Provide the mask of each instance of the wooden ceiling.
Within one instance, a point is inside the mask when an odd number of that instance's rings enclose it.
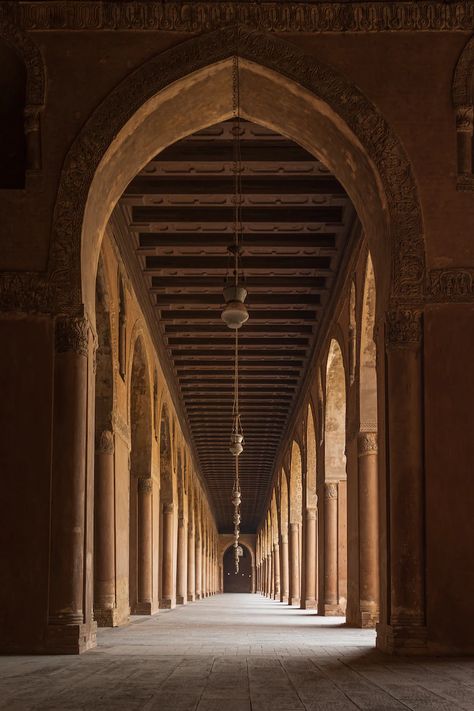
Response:
[[[241,137],[244,238],[242,264],[249,294],[246,302],[251,316],[240,332],[240,390],[242,421],[246,445],[240,460],[242,495],[242,532],[254,531],[259,524],[271,481],[277,450],[305,371],[324,308],[328,303],[354,218],[354,209],[343,188],[321,163],[296,144],[267,129],[242,120]],[[228,246],[233,243],[234,219],[234,190],[232,122],[225,122],[192,135],[168,148],[148,164],[130,184],[119,205],[154,308],[174,369],[205,479],[213,497],[220,531],[233,530],[231,497],[234,460],[228,449],[231,426],[234,334],[221,321],[224,281],[229,269]]]

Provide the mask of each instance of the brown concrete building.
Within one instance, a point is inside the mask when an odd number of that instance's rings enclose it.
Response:
[[[6,655],[78,654],[99,647],[84,659],[100,659],[101,641],[126,645],[138,629],[165,634],[167,659],[180,649],[180,619],[188,619],[191,644],[199,629],[200,610],[225,626],[228,600],[238,618],[251,599],[274,611],[305,610],[292,619],[308,622],[308,645],[329,629],[327,618],[350,634],[350,645],[372,645],[375,665],[386,655],[471,656],[474,652],[474,2],[0,1],[0,651]],[[474,688],[467,682],[464,703],[439,691],[440,704],[407,708],[474,708]],[[221,317],[226,306],[249,312],[238,330],[229,331]],[[4,708],[34,708],[10,681]],[[223,287],[237,281],[249,293],[244,300],[224,297]],[[244,429],[244,450],[238,458],[229,453],[229,438]],[[189,705],[200,710],[231,707],[206,695]],[[224,592],[260,593],[276,603],[245,596],[204,599]],[[283,707],[317,709],[317,695]],[[243,645],[252,669],[252,622]],[[179,694],[155,708],[180,708]],[[60,701],[44,708],[93,708]],[[252,709],[267,708],[251,690]]]

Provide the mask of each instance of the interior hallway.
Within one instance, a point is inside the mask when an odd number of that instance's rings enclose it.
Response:
[[[151,617],[134,617],[128,627],[99,629],[97,648],[81,656],[3,657],[0,668],[0,708],[10,711],[74,711],[95,709],[121,711],[345,711],[351,709],[410,709],[418,711],[450,711],[454,709],[474,709],[474,660],[455,658],[403,658],[384,655],[374,649],[375,635],[373,630],[352,629],[342,626],[339,618],[326,618],[255,595],[227,594],[213,597]]]

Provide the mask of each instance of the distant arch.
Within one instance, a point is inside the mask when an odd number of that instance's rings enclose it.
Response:
[[[307,508],[315,508],[317,503],[317,478],[316,443],[316,431],[312,407],[309,403],[307,408],[306,429],[306,504]]]
[[[253,588],[253,572],[254,568],[252,551],[246,544],[239,542],[243,554],[239,558],[239,571],[235,573],[234,560],[234,549],[233,544],[229,545],[224,551],[223,558],[223,587],[224,593],[251,593]]]

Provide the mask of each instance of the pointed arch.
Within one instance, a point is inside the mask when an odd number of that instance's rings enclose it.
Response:
[[[312,403],[309,403],[307,408],[306,429],[306,504],[307,508],[315,508],[317,503],[317,472],[316,449],[316,428],[313,413]]]
[[[362,308],[360,346],[360,390],[359,394],[360,412],[360,431],[377,432],[377,383],[376,360],[376,345],[374,339],[374,335],[376,308],[376,290],[375,277],[370,252],[367,257]]]
[[[331,480],[338,481],[346,479],[346,457],[345,453],[346,441],[346,381],[343,357],[340,345],[336,339],[331,340],[326,365],[325,421],[325,481]]]
[[[194,37],[152,58],[122,81],[101,103],[74,142],[65,160],[59,186],[53,223],[53,237],[48,272],[59,302],[72,308],[84,302],[86,313],[93,314],[91,273],[94,274],[103,233],[111,211],[128,183],[151,158],[179,138],[225,119],[232,114],[232,56],[238,51],[241,58],[241,112],[243,117],[270,127],[295,140],[323,161],[345,186],[362,221],[383,285],[383,294],[416,298],[423,296],[425,261],[421,210],[411,165],[400,142],[382,116],[357,87],[333,69],[322,64],[296,47],[273,35],[234,26]],[[274,96],[289,96],[284,124]],[[184,110],[192,104],[196,111]],[[327,151],[328,140],[334,150]]]

